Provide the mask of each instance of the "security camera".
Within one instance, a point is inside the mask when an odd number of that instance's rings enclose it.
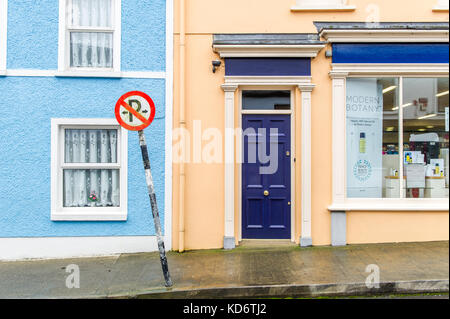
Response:
[[[219,60],[214,60],[216,61],[212,61],[213,69],[213,73],[215,73],[218,67],[219,68],[221,66],[222,62]]]

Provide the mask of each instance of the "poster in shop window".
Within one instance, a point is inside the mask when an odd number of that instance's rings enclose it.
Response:
[[[346,114],[347,163],[347,197],[352,198],[382,198],[382,144],[383,122],[383,88],[381,84],[378,84],[376,79],[359,79],[347,79]]]

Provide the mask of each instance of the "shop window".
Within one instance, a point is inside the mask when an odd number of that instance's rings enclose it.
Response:
[[[73,215],[84,216],[87,220],[99,218],[102,214],[106,220],[108,215],[124,215],[122,208],[127,206],[122,193],[126,192],[125,182],[126,176],[126,147],[122,130],[117,125],[100,125],[96,126],[90,125],[71,125],[67,121],[63,124],[53,126],[56,141],[55,148],[52,152],[55,162],[54,173],[56,177],[54,186],[55,214],[59,216],[58,220],[65,217],[71,220]]]
[[[448,198],[448,171],[449,149],[449,133],[445,121],[445,112],[448,113],[449,101],[449,87],[448,78],[403,78],[403,99],[408,107],[403,110],[403,125],[404,161],[406,184],[406,198]]]
[[[347,198],[448,198],[448,153],[449,145],[448,126],[445,122],[446,111],[448,115],[448,78],[347,78],[346,110],[347,168]]]
[[[60,30],[60,70],[71,71],[120,71],[120,0],[61,0],[64,11],[60,13]]]

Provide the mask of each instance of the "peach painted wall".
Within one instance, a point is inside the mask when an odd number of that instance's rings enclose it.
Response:
[[[293,12],[289,9],[295,4],[295,0],[186,0],[186,110],[187,128],[192,132],[194,120],[201,120],[203,128],[217,128],[224,132],[224,93],[220,86],[224,81],[224,65],[213,75],[210,62],[219,56],[212,51],[213,33],[316,33],[313,21],[366,21],[368,4],[378,3],[381,21],[392,22],[396,21],[427,22],[448,21],[448,12],[433,12],[432,8],[438,0],[349,0],[348,3],[358,8],[353,12]],[[325,58],[323,49],[312,63],[312,82],[317,85],[312,94],[312,236],[314,245],[329,245],[331,241],[331,218],[327,208],[331,203],[331,124],[331,81],[328,75],[331,60]],[[223,248],[224,224],[224,164],[200,164],[186,164],[185,249]],[[348,243],[448,240],[448,212],[440,213],[359,213],[353,212],[348,214]],[[300,207],[301,177],[300,172],[301,126],[299,94],[296,90],[296,146],[297,156],[296,189],[295,236],[297,243],[301,234]],[[179,36],[179,0],[175,0],[174,71],[174,128],[179,127],[179,56],[178,52]],[[173,178],[173,249],[178,249],[179,176],[179,166],[174,163]],[[236,239],[239,232],[239,216],[236,212],[235,221]],[[239,192],[237,179],[238,171],[236,166],[236,199]],[[236,96],[236,115],[238,105],[238,91]],[[239,123],[237,115],[234,122]]]
[[[359,244],[379,242],[409,242],[432,241],[448,240],[449,236],[449,216],[448,212],[444,213],[436,212],[419,213],[413,212],[397,212],[393,213],[387,212],[351,212],[347,214],[347,239],[349,244]]]

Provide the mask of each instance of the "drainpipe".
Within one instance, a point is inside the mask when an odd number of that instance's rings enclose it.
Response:
[[[180,85],[179,92],[180,106],[179,114],[180,118],[179,121],[179,126],[184,133],[186,129],[185,108],[185,57],[186,51],[185,44],[186,40],[185,19],[185,0],[180,0],[180,30],[179,53],[179,81]],[[185,170],[185,164],[183,159],[180,164],[179,187],[179,251],[180,253],[184,252],[185,220],[185,183],[186,179]],[[185,143],[184,137],[181,143]]]

